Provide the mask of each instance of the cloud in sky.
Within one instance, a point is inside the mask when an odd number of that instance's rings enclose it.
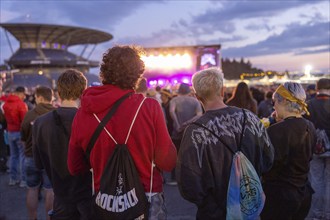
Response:
[[[154,4],[147,1],[122,1],[119,5],[117,1],[41,1],[32,2],[24,1],[13,2],[15,3],[8,3],[8,10],[21,12],[20,13],[24,15],[31,15],[30,22],[43,23],[55,22],[58,24],[67,24],[68,22],[73,25],[77,25],[85,27],[110,29],[126,17],[133,14],[147,4]],[[7,22],[22,21],[21,17]],[[40,10],[43,8],[47,10]]]
[[[237,19],[257,18],[264,17],[268,17],[275,16],[284,11],[292,8],[296,8],[301,6],[314,4],[318,2],[323,2],[318,0],[312,1],[297,0],[285,1],[286,0],[278,1],[250,1],[244,0],[246,1],[219,2],[218,4],[222,6],[218,8],[213,8],[206,12],[201,15],[196,16],[194,20],[201,23],[206,22],[210,23],[215,22],[218,20],[225,20],[225,21]]]
[[[324,54],[329,49],[329,28],[330,16],[329,10],[330,5],[329,1],[309,1],[305,0],[275,1],[170,1],[163,0],[153,1],[95,1],[73,0],[69,1],[60,0],[56,1],[1,1],[0,22],[17,22],[46,23],[86,27],[105,31],[114,35],[114,39],[97,47],[94,58],[99,59],[103,51],[115,43],[126,44],[130,43],[139,44],[146,47],[191,45],[214,44],[221,44],[223,49],[223,57],[258,57],[267,55],[290,54],[294,56],[303,56],[307,54]],[[2,31],[1,32],[1,52],[0,63],[10,56],[9,47]],[[329,62],[325,62],[321,68],[329,68]]]
[[[310,24],[304,25],[296,24],[292,24],[288,25],[287,29],[281,34],[272,36],[263,41],[254,44],[239,48],[228,48],[223,52],[225,56],[232,57],[250,57],[263,55],[276,54],[286,53],[302,49],[308,47],[315,47],[320,46],[329,45],[330,26],[330,22],[324,22],[322,23]],[[299,55],[305,54],[300,52]]]
[[[268,25],[266,22],[263,24],[249,24],[246,26],[244,27],[248,30],[257,31],[265,29],[269,31],[273,30],[276,27]]]
[[[235,31],[235,25],[233,25],[233,21],[237,20],[256,19],[273,17],[278,15],[290,9],[300,7],[307,5],[315,4],[320,1],[299,1],[242,1],[222,2],[218,3],[218,7],[211,8],[202,14],[193,17],[193,22],[197,25],[202,25],[207,24],[207,26],[211,26],[213,31],[221,30],[225,33],[231,33]],[[263,25],[268,28],[266,23]]]
[[[300,51],[295,53],[295,55],[302,55],[311,54],[326,53],[330,54],[330,43],[326,48],[318,49],[311,49],[313,50],[304,49]]]

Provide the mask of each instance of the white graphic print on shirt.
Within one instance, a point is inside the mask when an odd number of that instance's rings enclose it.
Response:
[[[242,126],[243,114],[240,110],[240,112],[236,112],[232,114],[226,114],[219,117],[215,117],[204,125],[211,130],[220,137],[228,138],[231,139],[236,137],[234,135],[241,134]],[[196,148],[198,160],[200,168],[202,167],[202,160],[204,149],[206,146],[212,143],[216,145],[219,140],[217,138],[204,128],[199,127],[192,130],[191,138],[194,146]],[[245,130],[249,130],[253,135],[257,135],[258,137],[263,138],[263,141],[269,146],[270,144],[266,131],[259,118],[252,113],[246,110],[246,125]]]

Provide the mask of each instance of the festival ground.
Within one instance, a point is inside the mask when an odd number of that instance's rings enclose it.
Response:
[[[27,210],[25,202],[26,200],[26,188],[21,188],[17,185],[18,186],[8,186],[9,177],[9,173],[0,173],[0,220],[24,220],[28,219]],[[184,200],[180,195],[177,186],[171,186],[164,184],[165,196],[168,214],[168,220],[186,220],[195,219],[196,209],[194,205]],[[45,220],[44,211],[44,202],[43,198],[39,203],[38,212],[38,220]],[[165,178],[169,178],[169,174],[165,172]]]

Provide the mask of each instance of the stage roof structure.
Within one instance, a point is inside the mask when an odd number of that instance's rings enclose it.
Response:
[[[108,41],[114,37],[111,34],[101,31],[87,28],[79,27],[57,25],[43,24],[19,23],[0,23],[0,26],[12,34],[16,39],[22,43],[37,43],[42,42],[57,43],[69,46],[85,44],[96,44]]]
[[[18,23],[0,23],[0,27],[3,28],[8,44],[12,54],[9,58],[3,61],[8,69],[0,72],[7,87],[15,85],[32,86],[43,84],[50,86],[54,89],[55,83],[60,73],[69,68],[74,68],[84,73],[86,77],[90,75],[89,72],[90,68],[99,66],[99,61],[94,61],[90,59],[93,52],[98,44],[109,41],[114,37],[111,34],[98,30],[82,27],[48,24]],[[81,52],[77,54],[68,50],[72,46],[81,46]],[[19,49],[13,48],[11,41],[14,37],[19,43]],[[77,51],[78,47],[74,50]],[[87,47],[92,46],[92,48]]]

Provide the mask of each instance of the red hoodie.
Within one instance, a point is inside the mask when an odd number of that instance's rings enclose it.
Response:
[[[28,109],[27,105],[16,95],[9,95],[5,102],[3,106],[4,113],[7,124],[7,130],[10,132],[19,132],[20,130],[21,124],[23,120],[26,113],[27,113]]]
[[[154,169],[153,186],[152,192],[163,192],[161,170],[170,171],[175,167],[176,161],[176,150],[168,133],[163,113],[160,105],[155,99],[147,98],[144,102],[137,117],[128,140],[127,145],[137,168],[142,183],[146,192],[150,191],[150,180],[151,162],[153,159],[157,167]],[[76,115],[73,122],[68,154],[68,167],[71,174],[76,175],[82,172],[86,172],[89,168],[85,161],[85,152],[89,141],[99,122],[93,117],[93,112],[102,120],[111,107],[120,97],[129,92],[135,92],[132,90],[124,90],[112,85],[105,85],[97,87],[91,87],[84,91],[81,101],[81,106]],[[106,127],[119,144],[124,143],[131,123],[136,111],[144,96],[140,94],[133,94],[122,103],[117,110]],[[104,168],[114,149],[115,144],[105,131],[102,131],[91,153],[90,161],[94,174],[94,185],[96,193],[99,189],[101,176]]]

